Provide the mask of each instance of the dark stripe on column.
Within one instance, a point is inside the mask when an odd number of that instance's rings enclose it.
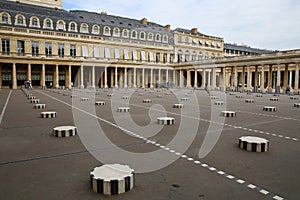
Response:
[[[129,191],[130,189],[130,177],[128,176],[126,177],[125,178],[125,192]]]
[[[252,143],[251,146],[251,151],[253,152],[257,152],[257,144],[256,143]]]
[[[93,191],[93,179],[94,175],[92,174],[90,174],[90,186]]]
[[[118,194],[118,189],[119,191],[118,186],[118,180],[112,180],[110,181],[111,185],[111,195],[115,195]]]
[[[97,179],[97,192],[101,194],[103,194],[103,179]]]
[[[245,141],[243,141],[243,149],[246,150],[247,150],[247,142]]]
[[[265,143],[262,143],[261,146],[261,152],[265,152],[265,147],[266,147]]]
[[[242,142],[239,138],[239,147],[242,148]]]
[[[66,131],[64,130],[61,131],[62,137],[66,137]]]

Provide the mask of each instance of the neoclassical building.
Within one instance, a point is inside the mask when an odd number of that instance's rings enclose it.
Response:
[[[300,53],[296,50],[284,52],[260,52],[264,54],[238,54],[233,57],[224,57],[225,47],[223,38],[203,34],[199,32],[197,28],[185,29],[181,28],[171,29],[171,25],[162,25],[149,21],[145,18],[139,19],[132,19],[110,15],[105,12],[98,13],[79,10],[63,11],[61,0],[30,0],[24,1],[16,0],[2,1],[0,9],[0,36],[1,42],[0,65],[0,88],[11,88],[15,89],[23,85],[25,80],[31,80],[33,87],[90,87],[94,88],[121,87],[159,87],[167,85],[174,87],[193,87],[217,89],[223,90],[227,89],[242,90],[271,91],[284,92],[288,86],[298,93],[299,83],[299,73]]]

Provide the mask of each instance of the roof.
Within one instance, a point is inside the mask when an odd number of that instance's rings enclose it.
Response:
[[[257,54],[269,53],[272,52],[271,50],[255,48],[249,47],[251,46],[241,45],[226,43],[224,43],[224,49],[234,50],[247,52]]]
[[[193,33],[192,30],[181,28],[177,28],[173,31],[183,32],[184,33],[196,35],[207,37],[212,37],[218,39],[223,39],[219,37],[211,36],[207,35],[200,32],[197,32],[197,34]]]

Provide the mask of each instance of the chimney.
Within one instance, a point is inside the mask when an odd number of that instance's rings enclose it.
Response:
[[[165,26],[165,28],[166,30],[170,30],[171,28],[171,24],[170,26],[169,24]]]
[[[192,28],[191,31],[193,34],[197,34],[198,32],[197,28]]]
[[[144,17],[141,21],[141,22],[143,25],[147,25],[147,19],[145,18]]]

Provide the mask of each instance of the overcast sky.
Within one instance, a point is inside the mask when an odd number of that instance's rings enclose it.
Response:
[[[170,24],[172,30],[178,27],[190,29],[197,26],[199,32],[210,35],[221,37],[228,43],[246,44],[252,47],[269,49],[274,50],[281,50],[300,49],[300,0],[146,0],[63,0],[63,8],[67,10],[76,9],[98,12],[105,11],[109,14],[137,19],[141,19],[145,17],[150,21],[158,23],[162,25]]]

